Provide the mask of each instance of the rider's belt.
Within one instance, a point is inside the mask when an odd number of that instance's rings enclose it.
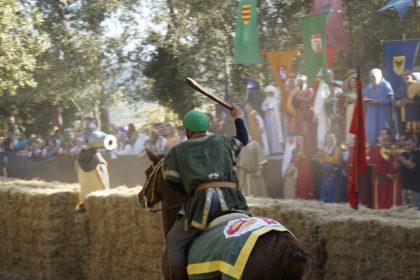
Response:
[[[229,182],[213,181],[215,182],[209,182],[201,184],[196,187],[195,192],[197,192],[203,189],[208,188],[228,188],[232,188],[239,189],[239,185],[237,183]]]

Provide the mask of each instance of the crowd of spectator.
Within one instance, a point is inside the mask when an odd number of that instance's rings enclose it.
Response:
[[[331,80],[328,84],[318,77],[311,85],[307,85],[305,75],[290,75],[285,82],[284,91],[269,84],[262,90],[256,82],[248,80],[245,97],[240,106],[250,137],[250,142],[240,155],[236,169],[244,194],[266,196],[267,192],[262,172],[269,156],[279,155],[282,161],[278,179],[283,191],[283,198],[319,199],[325,202],[345,202],[351,165],[350,154],[353,138],[349,130],[358,90],[354,72],[348,72],[343,82],[335,80],[330,70]],[[417,202],[411,202],[420,207],[420,174],[420,156],[417,144],[417,137],[420,132],[420,86],[417,73],[407,71],[403,72],[404,85],[395,91],[382,75],[381,70],[373,69],[369,74],[369,84],[363,88],[363,95],[367,141],[366,145],[369,165],[368,173],[360,175],[360,202],[366,206],[379,209],[400,205],[408,197],[405,193],[413,193]],[[19,156],[31,159],[41,159],[61,155],[77,155],[86,144],[87,136],[98,128],[92,118],[86,118],[83,131],[77,132],[69,128],[63,130],[57,129],[48,138],[41,135],[27,135],[19,130],[13,117],[7,119],[7,135],[0,136],[0,152],[16,152]],[[121,127],[114,133],[118,140],[117,149],[107,152],[112,159],[124,156],[144,157],[146,148],[156,154],[165,154],[174,146],[187,139],[183,127],[175,127],[165,123],[154,123],[146,130],[137,128],[131,123],[126,127]],[[227,112],[222,112],[216,118],[208,114],[210,125],[209,133],[221,134],[226,121]],[[321,174],[320,186],[316,186],[314,179],[316,171]],[[314,162],[317,162],[320,170],[313,170]],[[399,149],[390,149],[398,144]]]
[[[11,116],[7,120],[7,136],[0,135],[0,153],[14,152],[20,157],[37,160],[45,159],[59,155],[66,155],[77,156],[86,145],[89,135],[94,131],[98,129],[93,119],[89,117],[85,119],[85,124],[83,130],[77,132],[73,128],[55,129],[50,136],[46,137],[40,134],[32,134],[28,135],[19,129],[15,122],[15,118]],[[108,153],[112,159],[122,156],[128,155],[142,157],[145,155],[145,147],[155,153],[167,153],[170,148],[182,141],[186,138],[183,128],[176,128],[166,123],[152,123],[150,129],[137,129],[133,123],[129,123],[128,127],[119,127],[115,134],[117,137],[117,148],[111,151],[102,151]]]
[[[289,75],[285,81],[285,87],[283,91],[271,85],[266,86],[263,90],[256,82],[249,80],[243,107],[244,115],[251,138],[258,143],[259,148],[264,156],[282,154],[281,178],[284,198],[319,199],[325,202],[346,202],[348,180],[351,168],[350,159],[354,136],[349,132],[358,91],[362,90],[362,100],[364,104],[368,169],[360,178],[360,203],[370,207],[380,209],[401,205],[407,197],[411,204],[420,208],[420,156],[416,140],[420,134],[420,74],[406,69],[401,76],[403,83],[398,89],[393,89],[390,83],[384,78],[380,69],[372,69],[368,74],[369,83],[359,89],[357,85],[357,74],[351,69],[346,75],[343,81],[335,80],[333,72],[329,69],[330,81],[326,82],[320,76],[312,83],[308,85],[305,75]],[[250,172],[245,169],[241,172],[251,173],[254,177],[259,176],[266,160],[254,152],[253,160],[260,168],[253,168]],[[248,179],[240,183],[255,194],[263,192],[255,190],[264,186],[261,182],[250,187],[245,185],[253,182]],[[322,175],[319,186],[314,184],[313,176],[316,172]],[[315,160],[318,164],[320,171],[313,168]]]

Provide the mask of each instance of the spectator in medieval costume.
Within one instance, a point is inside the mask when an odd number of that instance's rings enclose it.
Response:
[[[394,101],[394,94],[390,83],[383,78],[381,69],[372,69],[369,73],[369,77],[370,83],[365,87],[363,92],[365,104],[365,119],[366,137],[370,143],[377,143],[378,141],[379,133],[382,128],[386,128],[395,129],[394,124],[396,112]]]
[[[336,136],[329,132],[326,136],[326,144],[324,150],[320,151],[320,161],[322,173],[322,181],[320,197],[321,200],[328,203],[341,202],[343,201],[346,194],[343,183],[342,178],[342,152],[337,142]]]
[[[264,120],[270,149],[270,154],[277,154],[283,152],[284,139],[282,122],[281,120],[279,106],[279,98],[275,96],[278,89],[271,85],[270,85],[265,88],[266,96],[263,103],[261,108],[263,112]]]
[[[314,104],[315,96],[313,89],[308,87],[306,83],[306,76],[302,75],[298,75],[297,78],[298,93],[295,96],[293,103],[296,109],[296,133],[299,135],[304,135],[308,144],[308,146],[312,148],[316,147],[316,129],[314,119],[313,108]]]
[[[333,80],[333,74],[331,70],[329,70],[330,75],[331,79],[331,83],[329,87],[330,89],[330,94],[327,99],[327,103],[326,105],[329,121],[329,127],[330,131],[336,135],[337,141],[339,143],[343,143],[345,136],[345,131],[344,131],[346,123],[345,118],[346,111],[345,110],[345,96],[342,89],[342,81]]]
[[[284,106],[286,113],[288,116],[288,123],[286,127],[287,131],[287,132],[291,132],[296,133],[296,111],[297,109],[294,102],[296,99],[295,97],[298,92],[298,88],[296,82],[296,78],[294,75],[290,75],[292,76],[289,76],[285,83],[285,88],[286,86],[285,93],[286,97],[282,100],[285,100],[285,104]],[[283,105],[282,103],[282,107],[283,109]]]
[[[369,162],[370,146],[368,142],[366,142],[365,147],[366,151],[366,155],[368,163],[362,174],[358,174],[359,179],[358,180],[358,190],[359,188],[358,196],[360,204],[361,204],[369,208],[373,207],[372,206],[372,189],[371,185],[372,179],[372,166]],[[345,166],[346,170],[346,174],[351,174],[352,166],[352,160],[354,145],[354,141],[348,145],[348,157]],[[350,180],[347,181],[350,183]]]
[[[411,135],[407,135],[405,138],[405,144],[404,148],[405,152],[401,153],[395,150],[393,155],[398,161],[401,167],[401,171],[403,186],[404,193],[407,200],[408,204],[420,210],[420,150],[416,149],[417,145],[416,138]]]
[[[404,83],[397,89],[396,94],[396,104],[399,111],[401,126],[403,133],[420,133],[420,85],[414,78],[410,70],[405,70],[403,74]]]
[[[393,155],[393,151],[396,145],[392,144],[392,132],[388,127],[380,130],[378,145],[370,148],[369,163],[373,166],[372,175],[373,179],[372,192],[372,209],[384,209],[401,204],[401,186],[399,180],[399,170],[396,159]]]
[[[264,153],[264,155],[268,155],[269,154],[269,150],[267,137],[266,130],[263,119],[253,107],[252,103],[248,102],[244,105],[244,110],[246,114],[246,117],[248,128],[249,133],[253,139],[259,143],[263,149]]]
[[[326,106],[330,93],[330,88],[327,83],[318,76],[315,81],[318,82],[316,96],[314,102],[314,117],[316,121],[317,131],[317,149],[321,149],[325,147],[325,136],[329,130],[329,124]]]
[[[297,171],[296,193],[296,197],[300,199],[315,199],[315,193],[313,181],[312,168],[312,155],[309,151],[308,147],[306,147],[304,137],[300,134],[297,138],[297,146],[294,151],[293,160],[292,162]]]
[[[293,154],[297,144],[297,138],[295,133],[289,132],[287,138],[287,140],[283,157],[281,172],[282,177],[283,181],[283,198],[288,199],[296,199],[296,183],[298,175],[298,172],[292,161],[293,159]]]
[[[244,146],[239,155],[237,161],[237,169],[239,173],[239,184],[242,190],[245,195],[252,195],[260,197],[266,197],[268,196],[262,172],[263,166],[267,161],[260,144],[256,141],[250,139],[250,140],[246,146]]]
[[[347,77],[344,83],[343,87],[345,95],[345,111],[346,109],[345,118],[346,122],[345,129],[345,142],[348,146],[349,145],[353,143],[353,135],[349,133],[349,131],[351,123],[355,105],[357,97],[357,74],[351,74],[351,75]]]
[[[245,103],[251,103],[253,107],[257,112],[259,115],[263,115],[262,114],[261,106],[263,102],[265,97],[257,82],[250,80],[248,80],[246,86],[247,91],[246,94],[246,98]]]

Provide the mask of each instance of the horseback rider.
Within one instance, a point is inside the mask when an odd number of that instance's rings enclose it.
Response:
[[[167,243],[168,263],[170,267],[170,279],[177,280],[183,280],[188,279],[186,268],[187,264],[187,246],[212,220],[227,213],[237,212],[247,213],[248,207],[245,199],[238,186],[238,180],[234,168],[236,158],[244,145],[248,143],[248,135],[243,121],[239,116],[239,110],[236,106],[229,112],[235,121],[236,137],[217,135],[206,135],[209,127],[209,121],[207,115],[198,111],[191,111],[184,116],[183,123],[188,140],[173,147],[164,160],[164,177],[171,187],[189,197],[188,201],[182,207],[174,224],[167,235]]]

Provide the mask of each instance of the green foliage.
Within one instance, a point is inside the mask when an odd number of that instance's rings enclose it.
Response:
[[[15,0],[0,0],[0,92],[0,96],[16,94],[17,88],[27,86],[34,87],[38,84],[33,77],[34,71],[40,67],[37,58],[48,48],[49,44],[45,33],[36,31],[36,26],[42,23],[42,17],[39,11],[28,5],[21,4]]]
[[[414,39],[418,38],[418,34],[416,26],[418,25],[415,12],[415,7],[411,4],[402,22],[399,22],[398,16],[395,9],[389,9],[380,13],[375,13],[389,1],[383,0],[363,1],[359,0],[355,1],[346,0],[344,7],[344,20],[351,40],[352,50],[347,56],[347,61],[338,60],[335,67],[344,72],[342,69],[344,65],[354,68],[359,67],[364,79],[367,80],[367,74],[370,69],[375,68],[379,68],[384,69],[384,49],[383,40],[402,40],[405,33],[407,39]]]
[[[103,34],[104,30],[102,23],[112,12],[120,6],[122,1],[114,0],[109,1],[99,0],[84,1],[80,0],[69,1],[61,0],[22,0],[20,6],[18,1],[5,1],[15,9],[12,13],[19,7],[27,13],[36,11],[36,21],[30,29],[17,32],[19,36],[31,38],[28,34],[34,34],[43,39],[47,38],[50,44],[42,44],[43,53],[31,56],[29,61],[23,52],[13,51],[26,63],[42,66],[38,68],[9,63],[15,67],[11,71],[14,77],[21,78],[26,83],[14,83],[16,96],[12,98],[3,98],[2,102],[6,109],[4,115],[13,114],[24,117],[20,122],[30,128],[32,122],[45,127],[39,129],[47,131],[52,128],[50,122],[45,121],[51,110],[57,109],[66,113],[67,118],[64,123],[70,123],[77,118],[80,118],[92,111],[103,112],[99,115],[103,123],[107,123],[107,106],[112,102],[113,94],[119,90],[115,82],[115,63],[111,55],[113,50],[108,49],[109,39]],[[16,68],[24,68],[34,76],[32,80],[16,71]],[[22,44],[27,52],[32,51],[33,47],[22,40]],[[18,24],[20,19],[15,16],[10,22]],[[30,20],[26,14],[21,16],[22,20]],[[0,30],[0,38],[4,37],[2,28]],[[46,110],[39,110],[42,103]],[[16,32],[17,28],[10,27]]]
[[[269,64],[259,65],[233,65],[233,43],[238,5],[239,1],[195,1],[170,0],[166,1],[155,1],[156,16],[154,22],[166,27],[161,38],[156,35],[156,30],[151,30],[147,44],[155,46],[156,50],[149,60],[145,59],[146,69],[145,75],[152,78],[148,83],[153,85],[146,90],[147,96],[163,105],[172,107],[177,106],[176,112],[180,112],[179,106],[185,106],[184,113],[197,99],[192,93],[190,103],[177,103],[186,97],[175,90],[163,90],[184,77],[172,73],[183,71],[196,74],[192,77],[223,98],[226,82],[230,100],[242,102],[244,98],[244,81],[249,78],[259,81],[263,85],[275,82]],[[383,40],[401,40],[404,33],[408,39],[417,38],[415,9],[411,5],[403,21],[399,23],[396,11],[392,9],[379,13],[375,12],[387,3],[387,0],[366,1],[362,0],[343,0],[343,23],[352,46],[352,51],[338,51],[333,67],[336,79],[343,79],[348,68],[360,68],[363,78],[372,67],[384,68]],[[269,0],[258,2],[259,7],[258,14],[260,42],[261,49],[301,49],[302,40],[299,23],[300,17],[311,14],[313,0]],[[303,73],[303,64],[302,57],[297,57],[293,72]],[[167,56],[172,56],[176,61],[169,60]],[[181,59],[189,62],[181,64]]]
[[[151,94],[145,97],[146,100],[155,101],[165,105],[181,116],[198,105],[195,98],[192,95],[192,90],[185,83],[185,77],[190,76],[194,76],[190,64],[188,57],[182,59],[178,56],[174,55],[170,48],[159,47],[144,70],[144,75],[153,82]]]
[[[169,108],[180,117],[193,108],[207,106],[214,103],[185,85],[185,77],[190,76],[222,99],[227,92],[230,101],[244,102],[245,80],[249,78],[259,81],[262,86],[275,82],[269,64],[253,65],[238,65],[233,62],[233,45],[237,12],[239,1],[205,0],[159,0],[151,1],[129,0],[0,0],[0,101],[2,105],[0,118],[12,113],[21,117],[20,122],[34,130],[44,126],[46,131],[51,128],[48,118],[52,110],[58,109],[64,113],[66,125],[92,112],[101,120],[105,130],[108,122],[107,107],[117,99],[123,99],[134,103],[152,101]],[[374,67],[384,68],[383,45],[380,40],[398,40],[405,35],[408,40],[418,37],[415,7],[411,5],[401,24],[394,9],[376,13],[389,0],[343,0],[343,21],[353,49],[349,52],[338,51],[333,68],[337,79],[342,79],[347,69],[359,67],[364,78],[368,70]],[[261,49],[300,49],[302,44],[299,18],[311,13],[313,0],[267,0],[258,2],[259,37]],[[116,21],[121,31],[111,35],[105,22]],[[299,56],[295,61],[294,72],[303,73],[303,59]]]

